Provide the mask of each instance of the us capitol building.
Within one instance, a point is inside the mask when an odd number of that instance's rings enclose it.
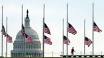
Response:
[[[40,44],[39,38],[37,32],[33,30],[30,26],[30,20],[28,15],[28,11],[27,9],[27,14],[25,20],[24,19],[25,23],[24,26],[25,24],[24,28],[25,26],[25,30],[26,34],[27,34],[32,37],[32,43],[30,43],[26,42],[26,37],[25,39],[21,32],[21,30],[17,33],[16,38],[13,44],[13,50],[11,52],[11,57],[41,57],[42,55],[41,46],[41,42]]]

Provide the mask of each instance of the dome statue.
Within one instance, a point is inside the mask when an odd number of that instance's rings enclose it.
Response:
[[[25,27],[25,33],[29,35],[29,37],[30,35],[32,39],[32,43],[30,43],[26,42],[26,38],[22,35],[21,30],[17,33],[16,38],[13,44],[13,50],[11,52],[11,57],[41,57],[42,55],[41,46],[41,42],[40,44],[39,38],[37,32],[33,30],[30,26],[30,20],[28,15],[29,11],[27,9],[27,14],[25,20],[24,19],[25,23],[24,29]]]

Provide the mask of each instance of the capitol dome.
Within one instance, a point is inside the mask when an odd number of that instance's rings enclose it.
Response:
[[[32,39],[39,39],[38,36],[37,32],[35,31],[30,27],[25,27],[25,33],[33,37]],[[22,36],[21,29],[17,34],[17,36],[15,37]],[[19,39],[21,38],[16,38]]]
[[[25,23],[25,27],[24,25],[25,33],[31,37],[32,39],[32,43],[30,43],[26,42],[26,38],[22,35],[21,30],[17,33],[16,38],[16,39],[13,44],[13,50],[11,52],[11,57],[37,57],[42,56],[41,45],[40,40],[39,42],[39,38],[37,32],[33,30],[30,26],[30,20],[28,15],[28,11],[27,9],[27,14],[25,20],[24,19]]]

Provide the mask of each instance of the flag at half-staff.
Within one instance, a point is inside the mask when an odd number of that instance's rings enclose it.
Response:
[[[12,43],[12,37],[6,33],[4,25],[2,27],[1,33],[2,31],[2,33],[6,38],[6,42],[11,43]]]
[[[11,43],[12,43],[12,37],[11,36],[7,34],[6,37],[6,42]]]
[[[45,22],[44,25],[44,32],[51,35],[50,31],[47,25],[46,24]]]
[[[1,31],[4,36],[6,36],[6,33],[4,25],[2,25],[2,27]]]
[[[99,32],[103,32],[102,31],[97,25],[94,21],[93,24],[93,31]]]
[[[63,43],[67,45],[69,45],[70,41],[66,36],[63,36]]]
[[[24,37],[27,38],[28,36],[25,32],[25,28],[23,24],[22,23],[22,28],[21,32]]]
[[[74,35],[78,33],[77,32],[73,26],[69,23],[68,24],[68,32]]]
[[[44,35],[44,43],[51,45],[52,45],[52,42],[50,38]]]
[[[25,28],[22,23],[22,28],[21,32],[24,37],[25,37],[26,41],[26,42],[31,43],[32,43],[32,37],[27,34],[26,35]]]
[[[85,37],[84,42],[86,46],[87,44],[88,48],[93,42],[87,37]]]

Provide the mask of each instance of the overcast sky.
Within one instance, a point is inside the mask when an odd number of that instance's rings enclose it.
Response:
[[[9,0],[11,1],[5,0],[0,0],[0,18],[1,16],[1,7],[3,3],[4,9],[4,24],[5,26],[6,15],[8,18],[8,33],[13,37],[13,41],[15,41],[16,36],[18,32],[21,28],[21,7],[22,3],[24,8],[23,10],[23,14],[24,18],[26,17],[26,12],[27,8],[29,11],[29,15],[31,27],[37,32],[39,36],[39,39],[42,43],[42,27],[43,9],[43,3],[45,3],[46,7],[46,12],[45,21],[46,23],[49,27],[52,34],[53,35],[46,35],[50,37],[53,43],[53,45],[49,45],[45,44],[45,56],[52,56],[52,50],[53,52],[53,56],[60,56],[61,53],[62,55],[62,21],[63,17],[65,20],[64,24],[65,26],[65,30],[64,34],[66,35],[66,6],[67,0]],[[84,40],[83,33],[83,29],[84,19],[86,19],[86,36],[90,38],[92,40],[92,8],[92,4],[93,0],[68,0],[69,8],[68,7],[69,15],[69,22],[74,26],[77,31],[77,34],[75,35],[73,35],[69,33],[69,36],[68,36],[71,42],[69,46],[69,56],[70,54],[70,50],[73,46],[75,49],[75,54],[83,54],[83,38]],[[95,54],[101,54],[101,50],[103,55],[104,53],[104,46],[101,45],[104,44],[104,35],[103,37],[104,32],[103,29],[104,29],[103,25],[104,25],[104,7],[104,0],[95,0],[95,21],[97,25],[98,25],[101,30],[102,28],[102,32],[100,33],[95,32]],[[10,56],[10,50],[14,49],[13,48],[13,44],[8,44],[8,56]],[[86,54],[91,54],[91,52],[92,46],[88,47],[86,45]],[[5,54],[5,40],[4,42],[4,56]],[[1,24],[1,17],[0,19],[0,24]],[[1,32],[0,34],[0,39],[1,37]],[[1,29],[1,25],[0,25],[0,29]],[[1,53],[1,49],[0,47],[0,51]],[[1,43],[1,39],[0,42]],[[1,44],[0,45],[1,47]],[[66,55],[66,52],[65,53]]]

